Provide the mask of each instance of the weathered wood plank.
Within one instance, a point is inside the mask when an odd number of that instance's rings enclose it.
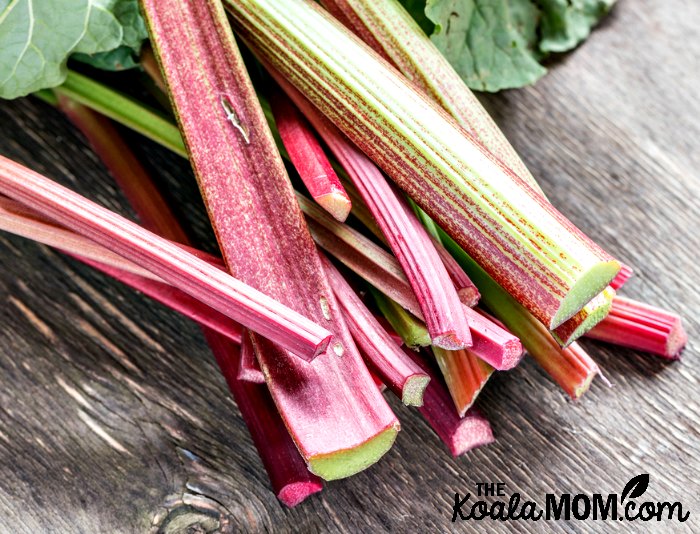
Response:
[[[635,525],[635,531],[696,531],[700,529],[698,364],[700,219],[696,205],[700,188],[700,104],[695,96],[700,79],[700,42],[695,37],[700,4],[684,1],[622,0],[613,14],[581,49],[561,59],[537,86],[484,99],[555,203],[592,236],[638,270],[625,293],[680,311],[692,340],[683,362],[669,365],[631,351],[586,343],[615,386],[610,389],[598,382],[581,402],[570,403],[529,360],[513,372],[494,377],[480,403],[493,422],[498,443],[452,460],[416,413],[391,401],[404,425],[395,447],[378,465],[352,479],[329,484],[325,491],[294,510],[286,510],[274,499],[241,419],[195,325],[51,250],[13,237],[0,236],[0,422],[0,530],[15,532],[145,532],[160,527],[166,532],[293,530],[353,532],[372,530],[419,531],[474,530],[540,532],[543,524],[449,524],[454,491],[473,491],[476,481],[505,481],[508,489],[541,502],[546,492],[619,492],[627,480],[641,472],[651,473],[650,499],[681,500],[692,516],[687,524]],[[0,152],[51,176],[116,210],[131,214],[105,171],[61,115],[37,101],[0,103]],[[200,242],[214,246],[187,163],[145,142],[142,152]],[[625,531],[625,525],[547,523],[547,532]]]

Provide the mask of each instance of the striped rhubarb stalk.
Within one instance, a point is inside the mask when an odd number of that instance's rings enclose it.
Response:
[[[253,346],[275,404],[310,470],[325,479],[343,478],[374,464],[391,446],[400,425],[371,379],[345,326],[305,223],[220,3],[214,0],[143,0],[142,6],[152,39],[152,44],[169,90],[189,155],[228,268],[240,278],[333,330],[335,338],[333,348],[309,363],[261,336],[253,335]]]
[[[273,339],[301,355],[312,357],[327,348],[331,335],[330,331],[270,297],[187,252],[177,245],[152,233],[58,184],[12,161],[0,156],[0,192],[22,203],[29,208],[102,245],[112,251],[150,271],[169,283],[240,323]]]
[[[437,347],[433,347],[433,353],[441,371],[454,405],[460,417],[464,417],[468,410],[472,405],[494,371],[493,367],[483,361],[468,349],[456,351],[447,351]]]
[[[677,314],[631,299],[619,296],[614,299],[610,314],[594,328],[585,335],[590,338],[654,354],[667,359],[679,359],[682,351],[687,342],[687,335],[683,327],[681,318]]]
[[[499,160],[539,193],[544,195],[539,185],[522,160],[491,117],[454,69],[399,2],[395,0],[376,2],[372,0],[323,0],[323,4],[327,9],[380,55],[399,69],[414,85],[451,115],[454,119]],[[555,330],[555,338],[566,346],[604,318],[610,308],[612,295],[608,290],[608,294],[601,294],[563,324],[561,330]],[[612,284],[616,290],[628,278],[632,270],[624,265]],[[580,232],[572,225],[568,229],[575,234]]]
[[[471,407],[462,418],[456,412],[450,395],[441,381],[417,353],[404,349],[407,356],[423,369],[431,378],[424,394],[424,405],[418,409],[421,414],[448,448],[453,456],[457,457],[477,447],[493,443],[494,439],[491,427],[488,421],[477,408]]]
[[[315,240],[320,246],[350,269],[421,320],[423,319],[422,311],[412,290],[396,259],[383,249],[355,230],[346,225],[336,221],[304,197],[298,196],[299,203],[307,217],[309,228]],[[497,369],[504,370],[514,367],[522,358],[522,346],[518,338],[494,324],[474,310],[459,303],[468,319],[473,343],[471,350],[488,363]]]
[[[477,304],[480,296],[477,288],[464,271],[430,230],[420,215],[424,213],[408,198],[409,204],[414,210],[432,239],[432,244],[443,263],[456,289],[461,302],[466,306],[473,307]],[[376,237],[386,244],[386,238],[355,187],[349,184],[346,189],[353,203],[352,214]],[[428,219],[430,223],[435,224],[432,220]]]
[[[352,208],[350,199],[345,191],[322,148],[308,123],[296,107],[284,93],[278,90],[271,97],[271,107],[275,122],[281,139],[294,166],[312,198],[338,221],[344,222]]]
[[[620,264],[580,233],[538,193],[494,157],[440,109],[421,94],[404,78],[313,2],[306,0],[225,0],[236,30],[258,55],[283,75],[354,143],[372,159],[491,275],[549,328],[554,328],[576,313],[608,284],[618,272]]]
[[[471,337],[468,323],[453,283],[430,238],[405,201],[388,182],[374,163],[343,136],[332,123],[317,111],[314,106],[271,68],[271,74],[312,125],[348,174],[374,218],[399,262],[414,293],[420,307],[433,344],[448,349],[458,349],[471,346]]]
[[[404,404],[412,406],[423,406],[423,393],[430,379],[426,373],[410,359],[405,354],[390,335],[386,332],[359,298],[343,276],[329,260],[321,256],[330,281],[351,333],[365,359],[370,371],[378,377]]]

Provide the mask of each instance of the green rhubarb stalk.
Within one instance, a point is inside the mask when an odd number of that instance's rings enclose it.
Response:
[[[59,95],[63,95],[117,121],[151,139],[182,156],[187,157],[187,152],[177,128],[169,119],[157,111],[134,99],[110,88],[88,77],[69,70],[65,82],[60,86],[54,89]]]
[[[429,333],[423,322],[421,321],[394,301],[379,291],[370,286],[370,290],[377,306],[382,314],[407,346],[413,349],[430,346],[431,342]]]
[[[460,417],[464,416],[472,405],[495,369],[480,359],[469,349],[454,351],[445,350],[438,347],[433,347],[433,352],[457,411]]]
[[[544,194],[536,180],[495,122],[444,56],[426,35],[398,0],[387,0],[380,2],[369,0],[322,0],[322,4],[335,16],[377,52],[394,65],[416,86],[438,104],[489,151],[538,192]],[[552,332],[556,340],[566,346],[589,330],[609,313],[614,293],[610,287],[586,304],[582,310]],[[423,224],[435,224],[424,212]],[[577,232],[573,225],[570,230]],[[624,278],[616,283],[624,283]]]
[[[599,371],[598,367],[590,357],[576,342],[563,349],[547,329],[506,291],[498,284],[453,240],[439,229],[440,236],[445,245],[477,285],[481,294],[482,303],[515,335],[520,339],[525,349],[548,375],[573,399],[577,399],[588,390],[593,379]]]
[[[189,156],[228,268],[242,280],[265,291],[296,310],[328,327],[334,334],[334,347],[309,363],[260,336],[253,336],[253,346],[275,404],[310,471],[327,480],[349,476],[373,464],[391,447],[399,428],[398,422],[374,384],[344,324],[280,158],[220,3],[215,0],[142,0],[142,5],[155,52],[171,97]]]
[[[548,327],[554,328],[572,316],[608,285],[619,270],[619,263],[580,233],[540,195],[504,166],[434,104],[428,101],[407,80],[374,54],[344,27],[309,0],[227,0],[226,4],[238,33],[264,61],[272,65],[362,150],[369,156],[491,275]]]

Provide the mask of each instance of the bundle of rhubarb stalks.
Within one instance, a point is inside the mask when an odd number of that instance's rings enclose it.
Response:
[[[10,160],[0,157],[0,224],[2,229],[54,247],[199,322],[255,443],[277,497],[291,507],[322,488],[322,481],[347,477],[376,463],[392,446],[400,425],[381,392],[386,389],[420,412],[454,456],[494,440],[489,423],[472,404],[493,373],[515,368],[526,350],[559,387],[575,400],[587,390],[600,369],[576,341],[582,335],[677,359],[686,341],[679,316],[616,294],[633,272],[589,239],[550,204],[530,172],[481,105],[401,5],[393,0],[322,0],[218,0],[143,0],[141,7],[152,42],[141,61],[163,103],[160,111],[78,72],[69,72],[64,85],[35,94],[61,109],[86,137],[132,203],[139,225]],[[190,161],[220,247],[220,258],[194,249],[162,196],[112,121],[142,133]],[[253,53],[244,63],[238,43]]]

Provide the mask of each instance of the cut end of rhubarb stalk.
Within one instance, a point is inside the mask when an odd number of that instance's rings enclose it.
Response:
[[[469,348],[472,346],[472,342],[471,338],[465,339],[452,330],[451,332],[443,333],[433,336],[431,340],[433,345],[446,350],[460,350],[465,348]]]
[[[687,334],[683,327],[681,318],[679,316],[677,322],[673,325],[668,337],[665,355],[670,359],[680,359],[681,353],[687,343],[688,339]]]
[[[472,408],[462,419],[448,443],[451,454],[456,457],[461,455],[475,448],[485,445],[493,443],[495,440],[490,424],[480,412]]]
[[[500,365],[496,368],[500,370],[508,370],[512,369],[518,365],[524,356],[524,349],[518,337],[505,342]]]
[[[585,305],[605,288],[614,278],[620,270],[620,262],[614,261],[601,261],[580,276],[577,281],[571,288],[568,293],[563,299],[548,328],[551,330],[555,329],[582,309]]]
[[[323,490],[323,484],[319,481],[305,481],[287,484],[281,489],[277,495],[278,499],[289,508],[295,507],[308,497]]]
[[[402,403],[405,405],[419,407],[423,406],[423,398],[426,387],[430,381],[430,377],[426,375],[416,375],[409,378],[403,386]]]
[[[350,199],[344,191],[338,191],[315,197],[316,202],[334,217],[338,222],[345,222],[352,208],[352,204]]]
[[[607,316],[611,309],[615,292],[608,288],[597,296],[577,314],[562,324],[551,332],[556,341],[565,349],[573,342],[593,328]]]
[[[480,297],[480,293],[476,287],[464,287],[459,289],[458,290],[458,295],[460,300],[465,306],[472,307],[476,306],[478,304]]]
[[[594,378],[600,372],[596,366],[595,368],[590,369],[586,377],[569,393],[572,400],[577,400],[585,393],[589,390]]]
[[[319,455],[311,457],[308,466],[310,471],[325,480],[333,480],[345,478],[355,474],[367,468],[378,461],[392,446],[399,430],[399,425],[396,423],[357,447],[327,455]]]

